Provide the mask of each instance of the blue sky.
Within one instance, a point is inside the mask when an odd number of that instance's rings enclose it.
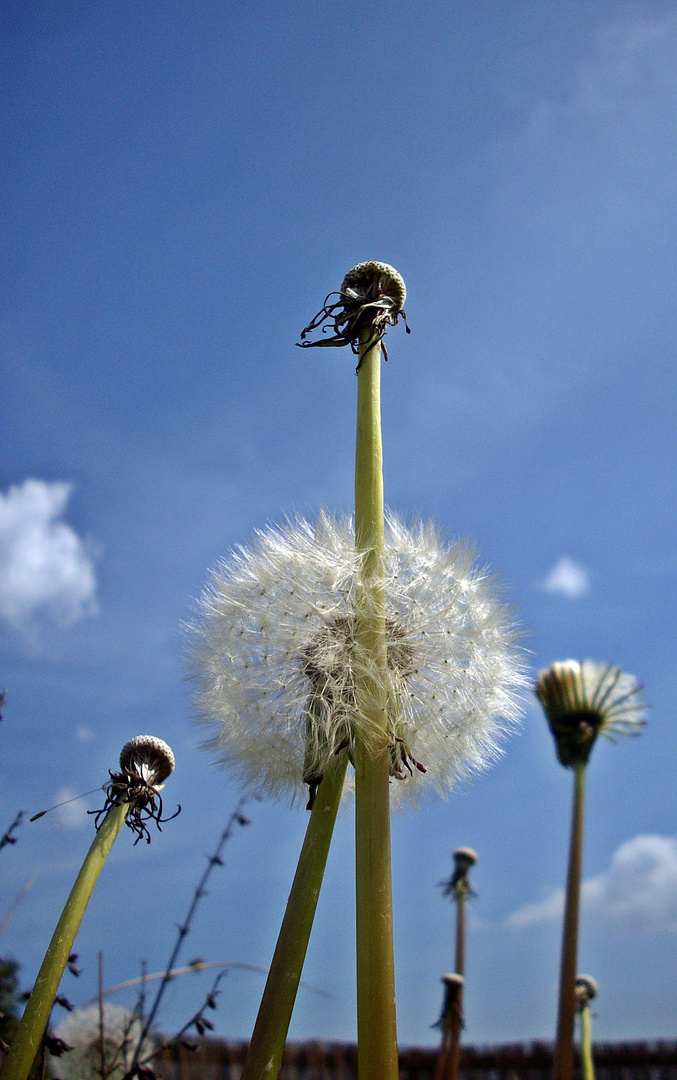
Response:
[[[600,985],[595,1032],[600,1039],[673,1036],[677,944],[675,583],[675,288],[677,284],[677,3],[573,3],[291,4],[70,3],[3,4],[2,411],[0,483],[0,638],[3,685],[1,822],[102,783],[128,736],[151,731],[170,741],[179,763],[165,796],[185,809],[147,849],[122,836],[105,870],[77,943],[84,975],[67,989],[78,1002],[95,992],[97,950],[103,950],[109,985],[163,964],[197,878],[240,792],[209,763],[192,722],[182,622],[189,618],[210,566],[260,526],[291,513],[351,509],[356,379],[352,354],[296,349],[299,333],[349,267],[370,257],[393,263],[406,279],[411,336],[390,330],[383,405],[386,501],[404,515],[433,517],[449,537],[468,536],[501,579],[525,626],[532,670],[567,656],[609,659],[645,684],[651,721],[640,739],[597,746],[590,769],[580,964]],[[472,1043],[550,1037],[554,1029],[559,941],[557,898],[565,867],[570,787],[536,705],[528,703],[522,732],[509,740],[500,763],[449,798],[393,819],[399,1027],[402,1043],[436,1043],[442,974],[452,967],[453,911],[437,889],[457,845],[479,852],[469,940],[465,1038]],[[304,812],[252,802],[250,827],[237,833],[207,897],[183,956],[268,964],[305,826]],[[91,833],[91,799],[19,829],[17,845],[3,850],[2,910],[38,874],[0,941],[32,978]],[[300,994],[292,1037],[354,1038],[352,816],[347,809],[338,824],[305,977],[334,996]],[[262,988],[261,975],[232,971],[224,983],[216,1031],[230,1037],[248,1037]],[[204,985],[194,976],[173,985],[162,1023],[170,1031],[198,1007]]]

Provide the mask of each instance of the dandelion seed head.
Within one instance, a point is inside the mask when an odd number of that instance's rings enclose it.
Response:
[[[610,664],[587,660],[583,661],[568,660],[555,663],[539,672],[534,690],[542,705],[555,742],[560,763],[569,767],[586,763],[598,735],[601,734],[612,740],[621,735],[638,735],[645,723],[644,717],[646,709],[640,698],[642,688],[633,676]]]
[[[250,546],[240,548],[217,566],[199,603],[198,616],[190,628],[197,719],[209,729],[206,744],[216,759],[247,787],[264,795],[300,797],[309,768],[321,774],[334,753],[351,741],[357,727],[363,740],[377,737],[356,710],[354,674],[375,675],[357,647],[354,635],[362,555],[355,548],[352,520],[322,513],[315,524],[301,518],[258,532]],[[494,759],[502,736],[518,717],[517,693],[525,684],[517,628],[491,577],[476,567],[474,551],[464,542],[446,546],[433,525],[420,522],[409,527],[392,514],[387,518],[385,572],[388,724],[394,774],[404,781],[390,785],[415,801],[426,790],[446,791],[458,780]]]
[[[57,1059],[52,1060],[53,1071],[66,1080],[95,1080],[101,1077],[101,1053],[98,1003],[74,1010],[56,1030],[56,1035],[72,1046],[72,1050]],[[104,1008],[104,1053],[108,1080],[121,1080],[130,1067],[142,1032],[141,1022],[122,1006],[105,1003]],[[155,1041],[150,1035],[144,1039],[143,1056],[150,1054],[154,1050]]]

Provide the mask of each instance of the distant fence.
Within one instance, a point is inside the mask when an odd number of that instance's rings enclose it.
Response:
[[[462,1047],[460,1080],[550,1080],[552,1065],[552,1045],[542,1041],[528,1044],[499,1045],[494,1047]],[[598,1044],[594,1047],[596,1080],[677,1080],[677,1041]],[[239,1080],[247,1044],[204,1040],[194,1052],[176,1044],[163,1052],[155,1071],[165,1080]],[[355,1045],[309,1042],[287,1045],[279,1080],[357,1080],[357,1054]],[[432,1080],[437,1053],[433,1048],[402,1048],[400,1054],[400,1080]]]

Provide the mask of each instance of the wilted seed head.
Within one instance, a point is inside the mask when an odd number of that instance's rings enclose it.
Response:
[[[450,973],[440,977],[444,987],[444,994],[442,1008],[439,1019],[431,1026],[441,1028],[446,1032],[455,1017],[458,1017],[464,984],[464,977],[457,973]]]
[[[95,815],[94,821],[97,831],[112,806],[129,805],[125,822],[137,835],[136,843],[143,838],[149,843],[151,839],[146,822],[154,819],[159,832],[162,823],[177,816],[181,807],[169,818],[163,818],[163,805],[160,793],[163,783],[173,771],[175,763],[173,752],[166,742],[156,737],[144,735],[132,738],[123,746],[120,756],[120,773],[110,772],[110,781],[104,786],[107,796],[103,807],[99,810],[88,812]]]
[[[314,525],[302,519],[260,532],[251,547],[243,548],[217,568],[200,602],[200,618],[192,625],[194,673],[198,684],[197,715],[212,730],[207,744],[219,760],[259,794],[300,796],[303,782],[316,786],[333,755],[359,738],[372,746],[382,746],[383,730],[357,708],[354,677],[381,677],[354,637],[363,555],[356,550],[352,521],[322,514]],[[420,523],[408,528],[390,515],[386,530],[385,575],[387,667],[387,713],[391,774],[414,800],[422,793],[422,784],[444,791],[496,755],[498,737],[520,713],[515,698],[524,681],[516,629],[491,580],[474,566],[474,553],[463,543],[445,547],[433,525]]]
[[[640,699],[641,687],[634,677],[611,665],[588,660],[582,662],[568,660],[556,663],[538,673],[535,691],[543,707],[555,742],[558,759],[563,766],[570,767],[586,764],[598,734],[604,735],[612,740],[619,735],[638,735],[644,723],[645,706]]]
[[[357,265],[346,273],[339,291],[328,294],[321,310],[302,332],[300,346],[305,347],[330,346],[340,347],[350,345],[354,353],[358,354],[361,334],[368,333],[365,351],[383,339],[387,326],[396,325],[401,317],[409,334],[409,328],[406,324],[406,314],[403,309],[406,298],[406,287],[400,274],[386,262],[367,261]],[[322,326],[323,335],[333,322],[334,335],[313,341],[305,340],[308,334]],[[384,359],[389,359],[384,343],[383,348]],[[339,298],[330,303],[333,297]]]
[[[173,771],[175,766],[175,760],[172,750],[166,742],[159,738],[147,735],[143,735],[132,738],[123,746],[120,756],[120,764],[121,770],[136,773],[152,786],[157,787],[165,781]]]
[[[595,979],[588,975],[581,974],[576,976],[575,985],[575,990],[577,1007],[579,1011],[583,1009],[593,999],[597,996],[598,991],[598,987]]]
[[[453,851],[453,857],[458,868],[466,872],[478,861],[478,857],[475,851],[467,847],[459,847]]]
[[[476,864],[478,857],[475,851],[467,847],[459,847],[453,851],[452,856],[454,863],[454,870],[450,879],[443,881],[439,883],[443,890],[443,896],[456,900],[459,896],[459,891],[464,896],[474,896],[468,875],[472,866]]]

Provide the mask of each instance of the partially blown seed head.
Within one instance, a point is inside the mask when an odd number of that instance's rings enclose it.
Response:
[[[557,662],[539,673],[534,690],[542,705],[555,742],[558,758],[561,764],[567,767],[586,764],[598,735],[604,735],[612,740],[621,735],[638,735],[644,725],[645,706],[640,699],[641,687],[633,676],[612,665],[588,660],[582,662],[568,660]]]

